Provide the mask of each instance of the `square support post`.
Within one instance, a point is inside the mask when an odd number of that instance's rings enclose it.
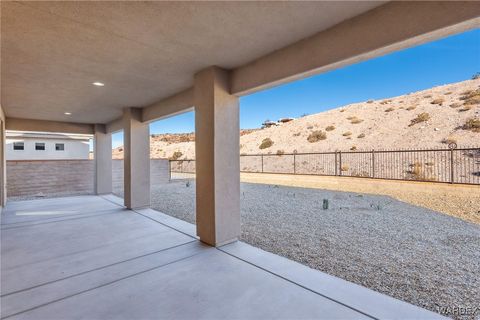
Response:
[[[135,108],[125,108],[123,115],[124,139],[124,202],[126,207],[130,209],[141,208],[150,206],[150,147],[149,124],[141,122],[141,109]]]
[[[238,98],[230,94],[230,79],[228,71],[215,67],[210,67],[196,74],[194,81],[195,127],[196,137],[195,141],[196,155],[196,221],[197,233],[201,241],[213,246],[218,246],[236,241],[240,233],[240,189],[239,136],[239,105]]]
[[[106,132],[106,126],[101,124],[95,124],[94,141],[94,152],[95,174],[95,179],[94,183],[95,189],[95,194],[107,194],[112,193],[112,134]]]

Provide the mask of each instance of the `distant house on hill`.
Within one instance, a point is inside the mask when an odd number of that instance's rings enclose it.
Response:
[[[46,133],[25,132],[13,131],[6,131],[6,160],[38,160],[85,159],[89,159],[89,144],[91,137],[90,135],[70,134]]]

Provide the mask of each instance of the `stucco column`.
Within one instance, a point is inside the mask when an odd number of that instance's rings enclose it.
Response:
[[[150,206],[150,148],[149,125],[141,122],[141,110],[137,108],[125,108],[123,115],[124,137],[124,203],[127,208],[132,209],[146,207]]]
[[[6,146],[5,127],[5,118],[0,119],[0,207],[4,207],[6,203],[7,192],[6,187],[6,163],[5,150]],[[0,112],[3,116],[3,111],[0,110]],[[0,211],[1,214],[1,208]]]
[[[229,94],[229,72],[214,66],[196,74],[194,82],[196,167],[196,218],[197,234],[202,241],[213,246],[218,246],[237,240],[240,233],[240,196],[239,131],[239,105],[238,98]]]
[[[94,151],[95,173],[95,194],[107,194],[112,193],[112,137],[111,133],[107,133],[105,125],[99,124],[95,124],[94,143]]]

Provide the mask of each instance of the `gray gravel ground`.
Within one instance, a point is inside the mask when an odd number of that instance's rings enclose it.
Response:
[[[413,304],[438,312],[440,307],[464,307],[479,308],[476,317],[480,315],[480,226],[423,208],[410,205],[385,196],[364,195],[337,191],[241,183],[242,240],[252,245],[286,257],[327,273],[348,280]],[[186,181],[175,181],[168,184],[153,186],[152,191],[152,207],[160,211],[195,224],[195,182],[190,180],[190,186],[186,188]],[[329,210],[322,210],[323,199],[329,199]],[[476,318],[469,316],[463,318],[472,319]]]

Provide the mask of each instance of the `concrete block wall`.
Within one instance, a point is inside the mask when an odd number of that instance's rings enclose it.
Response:
[[[47,195],[63,195],[86,194],[93,194],[94,190],[94,160],[12,160],[7,162],[7,197],[32,196],[41,193]],[[166,183],[169,181],[169,161],[164,159],[152,159],[150,163],[151,181],[151,185]],[[113,160],[112,167],[112,180],[114,193],[121,195],[123,194],[123,160]]]
[[[88,194],[92,194],[94,189],[94,162],[90,160],[12,160],[7,162],[7,197],[26,196],[35,195],[41,193],[47,195]]]

